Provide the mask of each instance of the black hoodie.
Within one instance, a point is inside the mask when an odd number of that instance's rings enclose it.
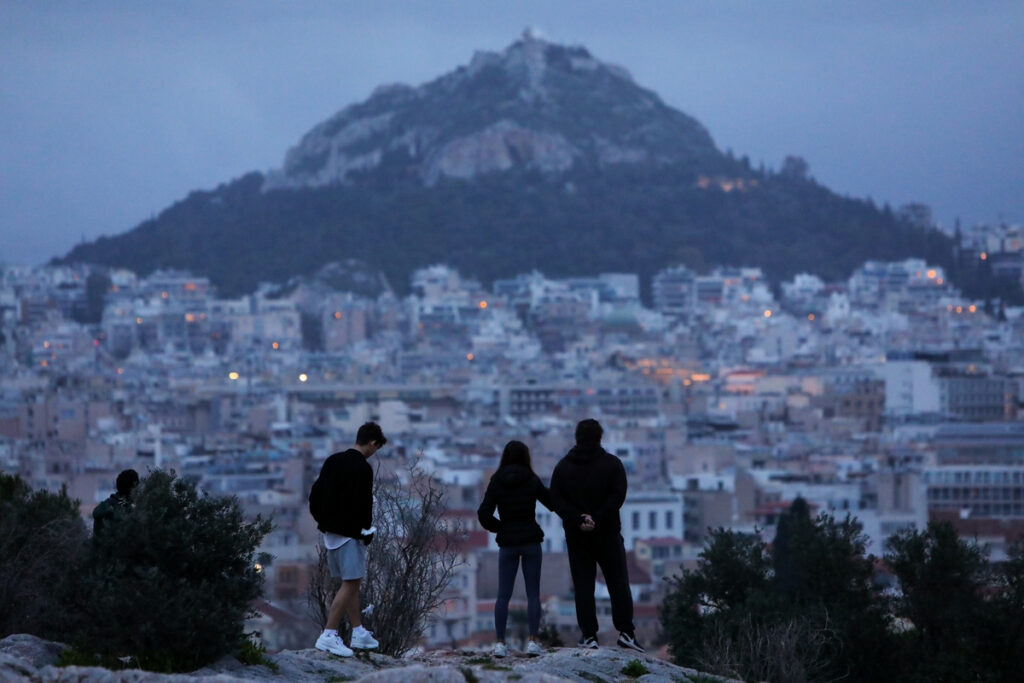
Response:
[[[619,458],[607,452],[599,445],[586,447],[577,445],[568,452],[555,467],[551,480],[551,496],[557,513],[561,517],[567,535],[576,535],[584,533],[579,529],[583,514],[589,514],[595,523],[594,534],[618,534],[621,530],[619,511],[625,500],[627,488],[627,480],[625,470]]]
[[[319,476],[310,493],[310,509],[318,523],[318,530],[353,538],[362,538],[362,529],[372,526],[373,502],[373,470],[361,452],[352,448],[345,451],[333,454],[325,460]]]
[[[489,531],[497,533],[496,543],[501,547],[538,543],[543,541],[545,535],[536,521],[535,505],[538,500],[549,509],[553,509],[548,490],[536,474],[523,465],[507,465],[500,468],[491,478],[477,513],[481,525]],[[494,517],[495,508],[499,511],[500,520]]]

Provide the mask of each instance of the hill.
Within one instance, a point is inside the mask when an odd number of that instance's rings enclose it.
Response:
[[[161,267],[185,268],[206,275],[228,295],[250,291],[261,281],[281,282],[294,275],[311,273],[327,262],[353,258],[384,272],[395,286],[403,289],[413,268],[444,261],[486,282],[535,268],[552,275],[581,275],[607,271],[632,271],[648,277],[663,267],[683,263],[702,270],[715,265],[758,265],[776,279],[807,271],[831,279],[844,278],[864,260],[920,256],[945,266],[951,262],[951,240],[865,201],[839,196],[814,181],[799,160],[789,158],[779,172],[752,168],[748,161],[719,151],[705,128],[693,118],[664,104],[656,94],[636,84],[623,68],[597,61],[585,48],[550,44],[528,33],[501,53],[477,53],[468,65],[418,87],[386,86],[315,127],[287,154],[281,168],[266,174],[252,173],[210,191],[195,192],[129,232],[77,246],[61,261],[98,263],[146,273]]]

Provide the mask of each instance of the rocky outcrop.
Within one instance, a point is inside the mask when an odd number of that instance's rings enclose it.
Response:
[[[113,671],[98,667],[56,666],[59,653],[65,646],[26,635],[12,635],[0,641],[0,681],[12,681],[117,683],[143,681],[174,683],[229,683],[247,681],[354,680],[377,683],[494,683],[511,680],[527,683],[641,681],[649,683],[684,683],[697,680],[705,682],[727,680],[679,667],[651,656],[613,648],[582,650],[574,648],[556,648],[536,658],[514,653],[507,658],[497,659],[483,651],[433,652],[402,659],[376,654],[361,653],[352,658],[339,658],[314,649],[281,652],[267,656],[268,665],[246,666],[231,658],[226,658],[213,665],[189,674],[157,674],[133,669]]]
[[[548,173],[567,170],[579,154],[578,150],[559,134],[533,131],[508,120],[502,120],[480,131],[448,142],[426,162],[423,177],[428,186],[434,184],[443,176],[468,179],[484,173],[508,170],[516,166]]]
[[[429,186],[444,178],[471,179],[483,174],[522,169],[550,175],[562,173],[577,163],[597,168],[611,164],[709,162],[720,156],[706,130],[697,121],[663,104],[655,94],[636,85],[625,69],[596,60],[585,48],[552,44],[529,32],[502,52],[477,52],[468,65],[418,87],[391,85],[379,88],[364,102],[353,104],[311,130],[286,155],[281,169],[268,172],[262,190],[311,188],[350,183],[382,169],[403,178],[413,178]]]

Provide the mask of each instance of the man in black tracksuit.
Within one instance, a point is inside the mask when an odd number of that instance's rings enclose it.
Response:
[[[583,636],[579,645],[586,648],[597,648],[598,623],[594,595],[597,566],[601,568],[611,599],[613,624],[620,633],[617,644],[622,647],[644,652],[634,636],[633,609],[619,511],[625,500],[627,489],[626,473],[621,461],[601,447],[602,427],[596,420],[588,419],[578,423],[575,434],[576,444],[557,464],[551,478],[550,491],[555,510],[563,520],[569,561],[574,588],[577,620]]]

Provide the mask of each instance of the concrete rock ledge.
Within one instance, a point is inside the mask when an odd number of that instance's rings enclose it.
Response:
[[[361,654],[345,660],[314,649],[281,652],[266,656],[277,668],[264,665],[247,666],[229,657],[189,674],[160,674],[138,670],[113,671],[98,667],[56,667],[57,657],[66,646],[23,634],[16,634],[0,640],[0,681],[30,681],[44,683],[119,683],[123,682],[222,683],[249,681],[319,681],[325,683],[339,683],[343,681],[363,681],[369,683],[490,683],[513,680],[523,683],[554,683],[562,680],[583,683],[609,683],[625,681],[648,683],[730,683],[730,679],[704,674],[651,657],[616,648],[585,650],[574,648],[556,648],[537,658],[515,653],[504,659],[493,658],[485,651],[432,652],[408,658],[397,659],[378,654]],[[631,660],[638,660],[648,672],[636,678],[621,672]]]

